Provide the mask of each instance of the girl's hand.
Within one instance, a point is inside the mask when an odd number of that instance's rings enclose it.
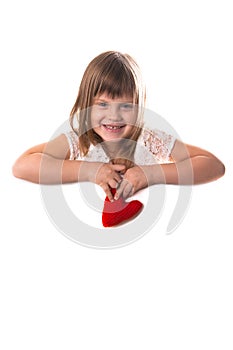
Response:
[[[110,201],[113,201],[113,196],[111,192],[110,188],[117,188],[121,182],[122,178],[121,173],[124,173],[125,169],[125,166],[120,164],[110,164],[106,163],[92,162],[94,163],[89,163],[90,168],[86,170],[89,172],[89,179],[90,181],[95,183],[102,187],[103,189]]]
[[[131,196],[138,191],[144,188],[148,187],[149,183],[148,178],[146,174],[148,171],[148,167],[144,167],[134,166],[126,171],[123,177],[123,179],[118,188],[114,198],[116,201],[121,195],[125,198]]]

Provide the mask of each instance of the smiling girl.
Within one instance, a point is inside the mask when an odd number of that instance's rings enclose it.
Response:
[[[92,60],[85,70],[79,89],[77,98],[71,112],[70,119],[71,130],[48,142],[30,148],[17,159],[13,167],[14,176],[36,183],[53,184],[89,181],[100,185],[110,201],[118,200],[120,196],[126,198],[138,191],[150,185],[163,184],[191,185],[209,182],[215,180],[224,174],[224,166],[221,161],[209,152],[198,147],[189,145],[162,131],[154,129],[148,129],[143,122],[143,112],[145,100],[145,89],[138,66],[134,59],[127,54],[114,51],[109,51],[101,54]]]

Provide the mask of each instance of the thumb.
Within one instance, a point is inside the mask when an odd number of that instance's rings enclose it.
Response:
[[[122,164],[113,164],[112,167],[115,171],[122,171],[126,169],[126,166]]]

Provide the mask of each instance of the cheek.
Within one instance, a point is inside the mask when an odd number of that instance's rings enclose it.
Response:
[[[94,128],[99,126],[99,122],[101,118],[101,116],[97,113],[95,112],[91,114],[91,126]]]
[[[137,120],[137,114],[136,113],[132,113],[127,119],[128,119],[128,124],[132,126],[134,126]]]

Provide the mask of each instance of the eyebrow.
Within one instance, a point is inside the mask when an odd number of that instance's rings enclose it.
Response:
[[[98,98],[94,98],[94,102],[95,101],[107,102],[107,100],[105,99]]]
[[[112,102],[111,98],[110,101],[106,99],[102,98],[94,98],[94,102],[99,102],[97,101],[101,102],[105,102],[109,103],[107,102]],[[124,103],[122,104],[126,103],[130,103],[133,104],[133,100],[132,99],[128,100],[129,99],[125,100],[121,100],[114,103]]]

